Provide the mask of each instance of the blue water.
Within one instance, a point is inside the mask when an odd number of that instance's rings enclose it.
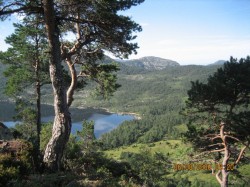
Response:
[[[118,126],[123,122],[128,120],[132,120],[135,119],[134,116],[130,115],[126,115],[112,114],[109,115],[96,113],[92,115],[86,120],[90,121],[94,121],[95,122],[94,131],[96,138],[98,138],[103,134],[107,132],[109,132],[114,129]],[[82,129],[82,122],[80,121],[78,122],[76,122],[72,123],[72,128],[71,132],[74,134]]]
[[[118,126],[123,122],[127,120],[132,120],[136,118],[132,115],[122,115],[118,114],[110,113],[103,109],[87,108],[83,109],[77,108],[71,108],[70,110],[72,118],[72,131],[70,131],[74,134],[82,129],[82,122],[85,120],[90,121],[94,121],[95,123],[95,130],[94,128],[95,136],[98,138],[103,134],[108,132],[112,130]],[[14,127],[17,122],[14,122],[12,117],[15,115],[15,103],[6,101],[0,101],[0,121],[4,123],[6,126],[10,127]],[[54,120],[54,110],[53,106],[49,105],[42,105],[42,122],[49,122]]]
[[[123,122],[128,120],[132,120],[136,118],[135,117],[131,115],[125,115],[106,113],[105,114],[99,113],[93,113],[95,114],[91,114],[87,119],[87,121],[94,121],[95,125],[94,127],[94,131],[96,138],[98,138],[103,134],[109,132],[114,129],[118,126]],[[72,123],[72,127],[71,132],[72,134],[76,134],[76,132],[81,130],[82,128],[82,121],[77,121]],[[45,116],[47,117],[42,117],[42,122],[52,122],[54,117],[52,116]],[[7,127],[14,127],[17,122],[11,121],[7,121],[3,122]]]

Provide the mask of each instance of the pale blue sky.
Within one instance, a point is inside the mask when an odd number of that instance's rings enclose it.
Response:
[[[140,46],[137,56],[131,56],[134,58],[150,55],[166,58],[178,61],[181,64],[207,64],[212,63],[220,59],[228,60],[231,55],[240,58],[250,55],[250,0],[147,0],[142,4],[126,12],[126,14],[132,16],[132,18],[143,26],[143,32],[139,33],[137,40]]]
[[[139,58],[145,56],[156,56],[174,60],[178,62],[182,65],[191,64],[201,64],[205,65],[221,59],[228,60],[232,56],[239,58],[250,55],[250,0],[145,0],[144,3],[125,12],[123,14],[130,16],[137,22],[141,24],[143,28],[143,32],[137,33],[138,37],[136,40],[140,47],[137,56],[133,55],[129,58]],[[0,23],[0,50],[6,49],[3,39],[13,31],[8,22]]]

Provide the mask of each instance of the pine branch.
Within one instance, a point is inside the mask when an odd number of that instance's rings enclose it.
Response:
[[[12,3],[5,6],[0,10],[0,16],[9,15],[13,14],[14,13],[19,13],[30,12],[39,13],[43,13],[43,9],[40,7],[30,6],[26,6],[23,4],[19,2],[14,2],[16,3]],[[18,6],[21,8],[12,9],[8,9],[11,7],[15,7]]]
[[[233,139],[239,142],[241,141],[237,138],[229,135],[226,135],[223,137]]]

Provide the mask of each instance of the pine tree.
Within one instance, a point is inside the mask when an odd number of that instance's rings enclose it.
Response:
[[[112,83],[116,80],[114,76],[110,76],[111,70],[116,70],[115,66],[103,66],[96,63],[96,59],[101,59],[105,51],[109,51],[118,57],[125,58],[129,55],[136,52],[138,47],[136,43],[129,43],[136,37],[133,32],[141,31],[141,27],[133,21],[129,17],[118,14],[119,11],[124,11],[143,2],[144,0],[126,0],[121,1],[115,0],[105,0],[101,1],[97,0],[62,0],[58,1],[48,0],[37,0],[33,1],[29,0],[23,1],[8,1],[6,2],[0,1],[0,18],[4,20],[7,16],[17,12],[29,15],[43,15],[42,22],[46,28],[49,50],[48,49],[50,69],[50,76],[54,93],[54,102],[55,116],[52,137],[47,146],[44,157],[44,161],[49,168],[53,170],[57,170],[61,168],[60,164],[65,146],[69,138],[71,127],[71,118],[69,108],[73,100],[73,96],[78,82],[78,78],[84,79],[91,78],[96,81],[99,85],[100,90],[104,93],[112,92],[116,89],[118,85]],[[62,63],[67,63],[71,78],[71,84],[67,88],[63,75]],[[62,42],[63,33],[71,32],[77,36],[75,42]],[[77,73],[75,66],[77,64],[84,66],[83,71]]]
[[[186,106],[187,117],[191,120],[188,126],[188,131],[186,135],[187,140],[191,141],[196,148],[203,150],[200,156],[204,159],[206,155],[214,154],[212,161],[217,163],[219,171],[217,172],[216,177],[221,186],[224,187],[228,186],[228,177],[230,170],[235,169],[234,166],[238,164],[242,159],[247,148],[249,148],[250,138],[250,113],[249,109],[250,95],[250,56],[238,60],[231,57],[229,62],[225,63],[223,67],[218,69],[216,73],[208,78],[207,83],[202,83],[198,81],[192,82],[192,86],[188,93],[189,97]]]
[[[1,62],[9,66],[4,73],[7,78],[7,82],[5,90],[5,93],[16,100],[16,108],[18,112],[17,119],[21,119],[24,125],[28,125],[29,132],[25,126],[24,126],[22,132],[25,132],[25,137],[33,142],[36,152],[36,163],[38,163],[38,158],[40,154],[40,142],[41,120],[41,87],[45,84],[49,84],[49,75],[48,60],[46,57],[45,53],[47,46],[47,41],[44,33],[45,29],[39,22],[40,18],[32,16],[24,17],[21,24],[14,24],[15,29],[15,33],[6,38],[6,43],[12,46],[5,52],[1,52],[0,55]],[[26,89],[29,89],[31,86],[34,87],[33,92],[35,99],[32,99],[33,96],[28,94]],[[29,105],[35,102],[35,108]],[[36,124],[36,128],[32,126]]]

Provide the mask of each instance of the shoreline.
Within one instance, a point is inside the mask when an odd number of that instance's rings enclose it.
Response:
[[[109,113],[115,114],[126,115],[133,115],[134,116],[136,120],[141,120],[142,119],[140,115],[138,113],[130,112],[118,112],[120,111],[115,112],[108,110],[110,109],[104,108],[100,108],[98,109],[102,109],[108,112]]]
[[[126,115],[130,115],[134,116],[135,120],[141,120],[142,118],[138,113],[132,112],[124,112],[116,111],[116,112],[111,110],[107,108],[101,107],[100,108],[96,107],[80,107],[82,106],[75,107],[73,105],[71,109],[73,110],[72,113],[75,110],[84,110],[83,112],[87,117],[91,110],[91,109],[94,110],[102,112],[104,112],[112,114]],[[44,111],[43,112],[42,116],[47,116],[48,113],[53,112],[53,105],[49,103],[42,103],[42,108],[47,106],[48,107],[52,107],[48,110]],[[15,103],[14,102],[6,101],[2,101],[4,100],[0,101],[0,102],[10,104],[10,102],[13,106],[13,111],[12,111],[14,114],[14,107]],[[6,120],[4,116],[3,119],[4,122]],[[51,112],[48,112],[49,111]]]

